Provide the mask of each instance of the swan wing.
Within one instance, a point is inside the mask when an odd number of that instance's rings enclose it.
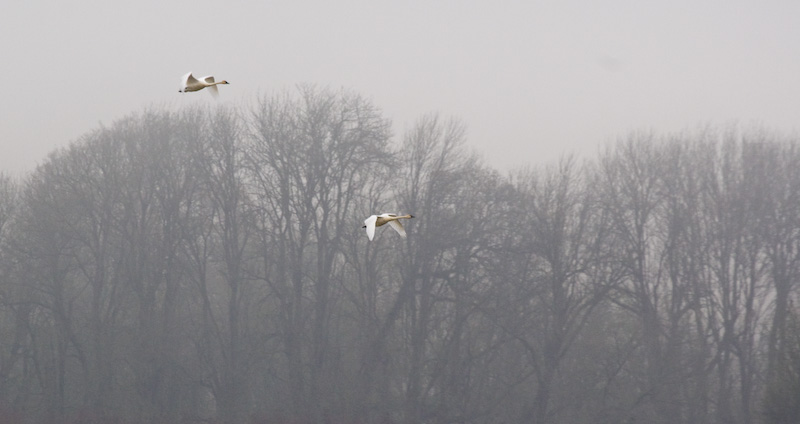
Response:
[[[366,228],[366,232],[370,241],[372,241],[374,237],[375,231],[376,226],[375,225],[377,219],[377,215],[372,215],[364,221]]]
[[[201,78],[201,79],[205,84],[200,83],[204,86],[206,86],[210,89],[210,93],[213,97],[217,98],[219,95],[219,93],[217,85],[212,85],[215,81],[215,80],[214,76],[209,75],[207,76]]]
[[[183,91],[196,91],[204,87],[197,79],[193,76],[191,71],[183,76],[182,81]]]
[[[387,223],[399,234],[404,238],[406,238],[406,232],[404,228],[400,222],[396,220],[392,220]]]
[[[190,72],[183,76],[183,81],[186,86],[193,85],[197,84],[199,81],[193,76],[191,72]]]

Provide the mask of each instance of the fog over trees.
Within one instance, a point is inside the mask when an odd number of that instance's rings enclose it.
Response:
[[[0,423],[105,423],[536,424],[597,423],[732,424],[800,422],[800,311],[794,303],[800,282],[800,149],[798,139],[759,128],[706,128],[673,135],[633,131],[586,161],[567,156],[558,162],[504,174],[488,167],[465,144],[465,123],[435,114],[424,115],[406,132],[396,135],[379,107],[357,93],[307,86],[262,97],[251,106],[179,109],[150,108],[91,131],[66,148],[55,151],[25,179],[0,178]],[[366,216],[382,212],[412,213],[406,240],[382,227],[370,243],[361,227]]]

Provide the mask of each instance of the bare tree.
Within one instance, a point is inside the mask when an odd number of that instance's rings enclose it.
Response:
[[[787,337],[786,324],[790,312],[789,304],[793,294],[797,289],[796,282],[800,274],[800,209],[800,174],[798,168],[800,153],[796,144],[778,142],[770,138],[756,143],[750,156],[761,163],[762,174],[755,188],[761,194],[758,224],[758,231],[764,235],[767,262],[774,293],[774,302],[768,340],[767,375],[771,378],[776,376],[778,358],[783,350],[782,345]]]
[[[611,286],[611,277],[602,266],[606,231],[603,213],[596,213],[596,201],[592,192],[587,189],[580,169],[573,159],[566,158],[557,166],[540,173],[534,172],[521,173],[517,176],[516,191],[519,198],[516,212],[508,224],[515,235],[513,243],[507,247],[515,258],[521,272],[512,280],[498,285],[498,289],[512,292],[509,304],[496,312],[505,330],[521,347],[524,353],[525,363],[534,379],[532,398],[521,411],[521,420],[539,423],[556,422],[556,396],[564,361],[596,307],[602,302]]]
[[[602,207],[610,217],[615,254],[623,268],[623,281],[612,298],[616,305],[631,314],[638,322],[642,348],[642,364],[645,377],[637,389],[639,394],[628,401],[629,414],[653,422],[675,422],[680,386],[683,374],[679,348],[682,344],[684,318],[688,311],[686,282],[682,279],[678,267],[683,228],[688,224],[686,212],[682,210],[681,197],[676,193],[671,195],[664,183],[674,186],[683,182],[666,177],[672,172],[680,174],[685,166],[679,151],[669,152],[650,134],[632,134],[600,159],[598,176],[601,182]],[[683,410],[679,409],[678,417],[683,416]]]
[[[703,176],[706,226],[709,235],[710,267],[713,277],[711,288],[712,300],[706,308],[716,350],[717,390],[717,422],[752,421],[751,410],[753,403],[753,377],[757,371],[754,357],[759,318],[763,315],[762,290],[765,271],[763,257],[763,237],[756,228],[756,213],[761,204],[759,187],[763,168],[755,161],[751,161],[748,145],[740,142],[737,132],[729,132],[724,134],[720,155],[712,166],[707,167]]]
[[[28,330],[33,306],[29,303],[20,301],[26,297],[15,282],[15,273],[20,271],[14,265],[11,238],[16,236],[14,220],[19,211],[21,204],[20,188],[12,178],[0,173],[0,322],[7,323],[2,329],[8,336],[7,342],[0,346],[0,409],[5,413],[10,413],[15,400],[19,396],[17,392],[18,387],[13,387],[12,380],[19,372],[21,364],[24,368],[25,354],[29,343]]]
[[[252,297],[247,275],[247,248],[253,232],[250,225],[251,203],[246,188],[243,143],[244,124],[234,110],[218,107],[213,113],[206,114],[207,122],[201,123],[203,131],[195,141],[194,163],[202,169],[202,190],[207,199],[201,213],[207,214],[202,222],[210,227],[208,232],[200,232],[189,246],[194,267],[201,268],[194,273],[202,305],[202,328],[198,342],[199,353],[209,372],[206,379],[214,396],[218,418],[226,422],[240,422],[250,410],[250,400],[247,395],[251,380],[248,368],[253,359],[247,342],[250,334],[249,324]]]
[[[770,380],[764,397],[763,408],[766,422],[776,424],[788,424],[797,422],[800,418],[800,318],[797,310],[793,309],[787,314],[785,325],[786,334],[780,346],[781,350],[775,360],[775,365],[778,369]]]
[[[374,186],[382,169],[387,163],[388,124],[373,105],[361,97],[347,92],[334,92],[308,86],[300,88],[297,98],[286,95],[263,99],[252,121],[252,135],[249,151],[254,191],[258,193],[260,246],[264,277],[280,307],[281,330],[290,384],[290,401],[295,414],[306,414],[310,411],[313,419],[320,422],[326,413],[342,415],[343,392],[339,386],[343,365],[332,354],[344,347],[331,340],[332,322],[339,293],[344,289],[345,261],[344,242],[355,237],[359,221],[352,219],[361,211],[363,187]]]

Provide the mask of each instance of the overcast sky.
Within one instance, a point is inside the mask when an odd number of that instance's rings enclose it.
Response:
[[[468,128],[468,143],[494,166],[501,169],[552,161],[567,152],[594,152],[606,142],[640,129],[669,132],[705,125],[756,124],[789,134],[800,130],[800,2],[796,1],[430,1],[252,1],[80,0],[62,1],[8,0],[0,16],[0,73],[4,82],[0,104],[0,170],[18,175],[32,170],[54,148],[66,145],[88,131],[150,106],[176,107],[197,102],[215,102],[207,92],[178,94],[178,82],[183,73],[212,74],[232,84],[220,88],[222,103],[246,104],[262,93],[290,89],[299,83],[350,89],[372,100],[392,120],[397,138],[422,115],[431,111],[461,119]]]

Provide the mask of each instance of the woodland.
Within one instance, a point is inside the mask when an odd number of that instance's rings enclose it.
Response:
[[[797,137],[758,127],[704,127],[673,134],[631,131],[586,158],[566,155],[556,162],[503,172],[490,167],[466,143],[466,123],[434,113],[422,115],[411,128],[397,135],[379,107],[358,93],[310,86],[261,96],[250,105],[146,109],[90,131],[46,158],[25,177],[0,176],[0,423],[505,424],[629,423],[700,424],[800,423],[800,311],[794,302],[800,289],[800,149]],[[381,212],[410,213],[406,239],[383,226],[370,243],[362,227],[365,217]]]

